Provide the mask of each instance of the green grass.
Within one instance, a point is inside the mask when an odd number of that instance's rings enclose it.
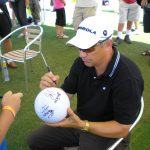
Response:
[[[41,58],[39,57],[32,61],[32,65],[33,71],[31,72],[30,66],[28,66],[29,70],[29,90],[27,93],[25,89],[24,73],[24,69],[22,64],[18,64],[18,68],[15,70],[9,69],[10,76],[11,80],[8,82],[4,83],[1,77],[0,86],[0,95],[11,89],[14,92],[20,91],[24,93],[24,97],[22,98],[22,102],[20,111],[17,115],[15,122],[12,125],[8,133],[6,138],[8,142],[8,150],[28,150],[28,147],[26,143],[26,138],[29,133],[35,128],[43,123],[39,120],[34,111],[34,102],[36,95],[40,92],[39,86],[39,82],[42,75],[47,71]],[[133,131],[132,138],[132,144],[133,150],[149,150],[150,144],[149,140],[150,136],[150,108],[149,110],[150,103],[149,99],[150,95],[150,83],[149,85],[150,77],[150,57],[141,56],[141,52],[145,50],[150,49],[150,34],[145,34],[138,36],[132,36],[133,44],[129,45],[124,43],[118,46],[120,52],[133,60],[140,68],[144,78],[145,84],[145,89],[143,95],[144,95],[145,105],[144,113],[142,118],[137,126]],[[55,36],[55,28],[47,26],[43,26],[44,28],[43,42],[42,46],[43,48],[43,52],[48,63],[54,73],[60,75],[60,80],[58,84],[59,85],[62,83],[69,70],[70,67],[74,60],[78,55],[78,51],[73,47],[69,47],[65,45],[67,40],[63,39],[57,39]],[[66,30],[66,34],[70,35],[71,38],[75,33],[71,30]],[[71,106],[75,107],[76,101],[75,103],[75,99]],[[16,41],[16,45],[22,45]],[[1,69],[0,72],[1,75]]]

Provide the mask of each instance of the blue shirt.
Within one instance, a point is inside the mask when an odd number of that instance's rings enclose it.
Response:
[[[4,4],[9,0],[0,0],[0,5],[3,4]]]

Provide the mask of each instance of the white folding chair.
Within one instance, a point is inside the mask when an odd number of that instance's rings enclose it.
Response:
[[[131,126],[129,130],[130,133],[131,131],[137,124],[142,116],[144,108],[144,101],[142,96],[141,99],[141,105],[139,113],[136,119],[132,125]],[[113,150],[121,143],[124,138],[119,138],[114,144],[107,149],[108,150]],[[66,150],[78,150],[78,147],[68,147],[68,149]],[[131,147],[127,147],[130,149],[128,150],[131,150]]]
[[[2,39],[0,42],[0,58],[3,58],[7,60],[16,62],[25,64],[24,65],[25,79],[26,90],[28,90],[28,77],[26,61],[32,59],[40,54],[43,60],[46,67],[47,67],[47,63],[43,55],[41,45],[43,32],[43,28],[41,26],[35,25],[25,25],[27,26],[20,27],[13,31]],[[23,48],[16,49],[6,53],[5,54],[2,50],[2,44],[7,38],[11,36],[13,39],[13,35],[15,36],[17,33],[21,31],[25,30],[27,31],[24,40],[25,38],[25,45],[23,44],[24,45]],[[20,39],[18,38],[16,43],[15,44],[19,43],[23,39]],[[14,47],[14,42],[13,45]],[[35,49],[32,49],[33,48]]]
[[[144,109],[144,101],[142,96],[141,99],[141,105],[139,113],[136,119],[132,125],[131,126],[129,130],[130,133],[132,130],[137,124],[142,116]],[[114,144],[107,149],[108,150],[114,150],[121,142],[124,138],[119,138]],[[130,150],[130,147],[129,148]]]

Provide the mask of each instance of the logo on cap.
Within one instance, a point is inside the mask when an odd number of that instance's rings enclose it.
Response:
[[[79,25],[78,30],[80,29],[81,30],[85,30],[83,31],[89,32],[93,34],[96,34],[96,31],[94,31],[91,29],[84,27],[80,26]]]
[[[103,33],[104,36],[107,36],[107,32],[108,34],[107,30],[104,30]]]

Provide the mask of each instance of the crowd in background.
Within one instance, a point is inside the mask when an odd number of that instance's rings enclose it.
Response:
[[[13,26],[16,27],[16,26],[18,22],[20,26],[25,25],[29,23],[39,24],[39,25],[44,22],[43,14],[45,10],[44,5],[43,6],[44,1],[40,0],[9,0],[9,4],[8,9],[12,8],[10,12],[10,14],[12,21]],[[132,5],[130,4],[126,4],[130,6],[129,11],[133,11],[134,16],[132,15],[125,16],[122,12],[123,8],[123,0],[119,0],[121,1],[117,1],[116,6],[118,5],[118,10],[119,16],[118,23],[119,21],[118,28],[118,34],[116,42],[118,44],[120,44],[122,39],[122,33],[124,33],[123,28],[124,30],[124,24],[126,24],[127,23],[125,40],[127,43],[131,43],[130,36],[131,32],[133,34],[137,34],[137,35],[141,33],[138,26],[140,18],[141,11],[141,7],[135,2],[137,0],[133,0],[134,6],[130,7]],[[109,8],[113,9],[112,5],[112,0],[103,0],[97,1],[99,0],[84,1],[76,0],[72,0],[72,3],[74,3],[74,10],[72,9],[70,13],[72,16],[71,15],[73,25],[75,32],[77,29],[77,27],[81,20],[84,19],[89,16],[98,14],[96,12],[100,12],[101,6],[111,7]],[[68,21],[66,16],[68,16],[68,11],[65,10],[68,2],[67,0],[65,1],[49,0],[49,6],[46,6],[46,8],[54,7],[53,11],[57,12],[56,13],[56,23],[55,21],[56,31],[56,37],[63,38],[69,38],[68,36],[63,33],[57,33],[58,32],[64,32],[64,31],[63,27],[62,30],[60,26],[64,27]],[[60,14],[60,8],[61,10],[63,6],[64,12],[62,13],[61,11],[61,16],[57,15]],[[61,20],[62,25],[57,25],[59,20]],[[25,34],[25,30],[24,32],[19,36],[24,36]],[[128,17],[129,21],[128,19],[126,23],[126,17]],[[120,14],[124,15],[124,16],[120,16]],[[63,17],[63,21],[62,23],[62,19]],[[133,19],[130,18],[134,18],[134,22]],[[61,34],[61,36],[57,35]],[[83,12],[79,11],[82,10]],[[62,3],[57,3],[60,2]]]

